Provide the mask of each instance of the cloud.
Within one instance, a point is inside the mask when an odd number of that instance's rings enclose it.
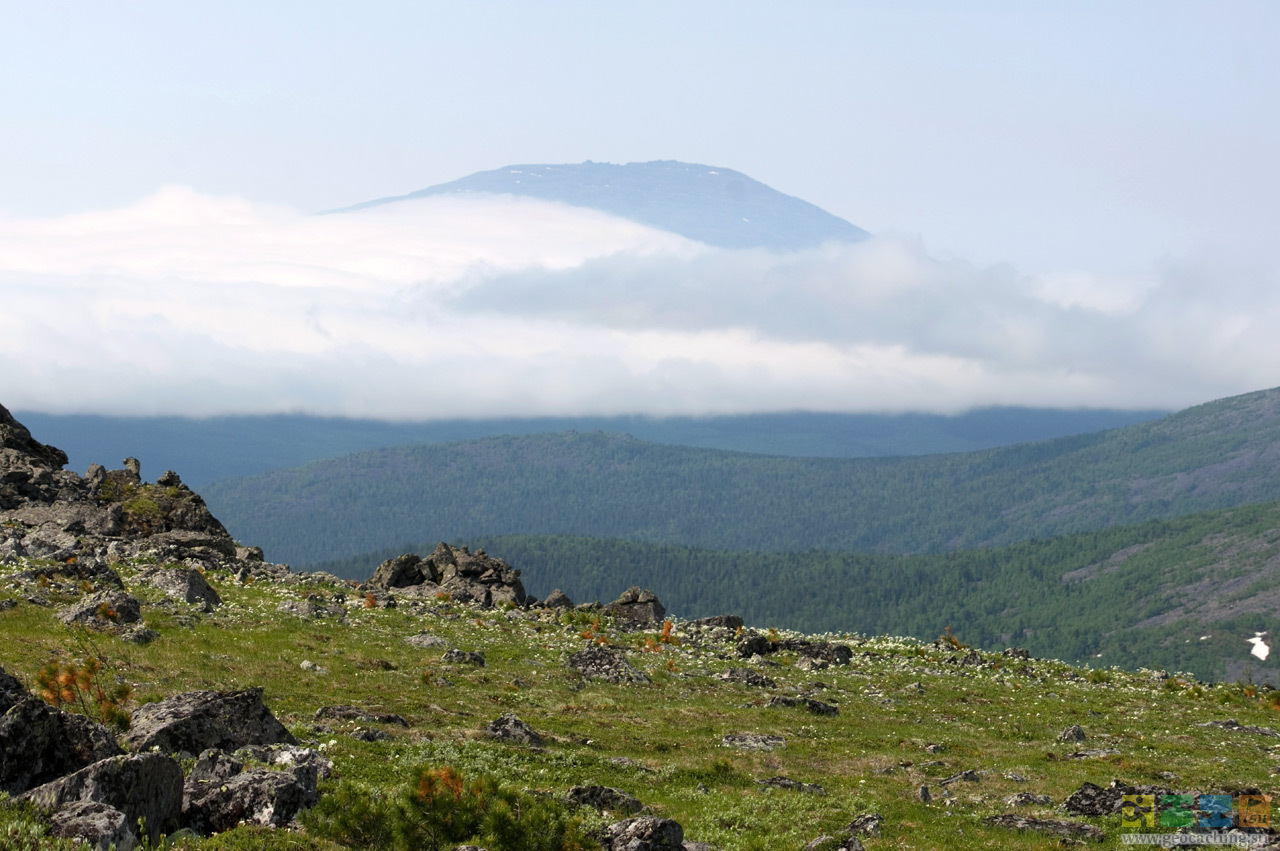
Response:
[[[0,402],[11,408],[69,412],[210,414],[291,411],[387,418],[481,417],[518,414],[705,413],[777,410],[955,410],[990,404],[1176,407],[1275,384],[1280,345],[1274,332],[1280,289],[1276,268],[1206,252],[1164,262],[1143,278],[1117,278],[1072,271],[1036,279],[1012,270],[931,257],[917,241],[887,238],[785,254],[715,249],[605,214],[551,203],[503,197],[434,198],[322,217],[169,187],[129,208],[54,218],[0,220]]]

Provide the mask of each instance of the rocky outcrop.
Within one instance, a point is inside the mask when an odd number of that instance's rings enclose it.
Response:
[[[573,807],[589,807],[601,812],[610,811],[631,814],[639,813],[643,806],[638,799],[618,789],[599,785],[579,785],[571,788],[566,795],[566,801]]]
[[[440,594],[448,594],[450,598],[462,602],[474,602],[484,606],[493,606],[505,603],[522,606],[529,600],[519,578],[519,571],[512,568],[502,559],[490,557],[481,549],[473,553],[467,548],[440,543],[431,555],[425,559],[415,554],[405,554],[381,564],[366,584],[368,588],[384,590],[399,589],[418,596]]]
[[[132,596],[122,591],[108,591],[88,595],[79,602],[59,612],[58,617],[65,624],[70,625],[74,624],[101,631],[118,630],[120,627],[138,622],[141,618],[141,609],[139,601]]]
[[[634,586],[623,592],[616,601],[605,606],[605,611],[621,619],[641,623],[653,623],[663,620],[667,611],[653,592]]]
[[[133,751],[143,751],[158,747],[161,752],[198,754],[208,749],[235,750],[247,745],[296,744],[296,740],[263,703],[261,688],[227,692],[203,691],[180,694],[159,702],[146,704],[134,712],[131,730],[123,737],[127,745]]]
[[[599,646],[587,648],[568,657],[567,665],[588,679],[599,679],[614,683],[650,683],[649,677],[630,664],[622,652],[608,647]]]
[[[501,740],[521,743],[536,747],[540,747],[543,743],[542,737],[527,724],[513,714],[505,714],[492,722],[487,726],[486,731],[491,737]]]
[[[138,837],[126,815],[113,807],[97,801],[75,801],[59,809],[50,817],[50,832],[54,837],[78,840],[96,851],[130,851],[138,845]]]
[[[654,816],[639,816],[611,824],[606,829],[604,846],[612,851],[683,851],[684,847],[683,829],[679,823],[671,819]]]
[[[55,812],[71,802],[95,802],[107,805],[124,814],[129,824],[136,824],[142,818],[152,839],[177,828],[182,804],[182,769],[176,760],[166,754],[147,753],[114,757],[96,762],[76,772],[36,788],[24,796],[42,809]]]
[[[985,818],[982,823],[1017,831],[1028,831],[1059,836],[1065,841],[1082,841],[1103,842],[1105,835],[1102,830],[1092,825],[1066,821],[1027,817],[1014,814],[1008,814]]]
[[[202,574],[196,569],[171,567],[144,572],[139,577],[139,581],[162,591],[168,596],[181,602],[198,606],[206,613],[211,612],[222,603],[220,595],[209,584]]]
[[[243,750],[233,756],[219,750],[209,750],[202,753],[185,781],[182,794],[182,820],[186,826],[201,833],[212,833],[228,830],[241,823],[278,827],[286,826],[301,809],[317,801],[317,783],[321,776],[326,776],[331,768],[327,760],[322,761],[314,752],[301,748],[289,748],[278,752],[289,754],[290,762],[274,760],[275,764],[287,766],[287,770],[247,767],[241,756],[249,758],[255,755],[252,749]],[[271,759],[271,752],[267,751],[264,755]]]

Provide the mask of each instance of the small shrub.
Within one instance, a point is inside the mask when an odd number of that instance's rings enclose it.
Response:
[[[69,709],[91,717],[96,717],[103,723],[123,731],[129,729],[130,713],[126,706],[135,697],[132,687],[126,683],[105,684],[101,663],[97,659],[91,658],[80,665],[70,660],[64,663],[52,662],[42,668],[37,676],[40,697],[55,707]]]

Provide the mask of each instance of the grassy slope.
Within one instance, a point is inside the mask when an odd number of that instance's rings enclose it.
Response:
[[[1280,682],[1280,667],[1251,658],[1246,640],[1256,631],[1280,632],[1280,503],[1268,503],[985,549],[921,556],[893,556],[824,552],[788,553],[721,552],[607,539],[542,536],[479,537],[471,543],[502,554],[521,570],[529,592],[542,596],[559,587],[575,600],[612,599],[631,583],[662,590],[664,602],[690,617],[733,612],[756,624],[797,628],[901,634],[929,639],[948,626],[970,643],[996,650],[1014,642],[1045,656],[1133,668],[1150,664],[1193,672],[1204,678],[1238,678],[1248,662],[1258,677]],[[406,550],[388,549],[320,566],[323,570],[363,581],[377,564]],[[404,548],[429,553],[435,541]]]
[[[1019,790],[1047,794],[1057,804],[1083,781],[1161,782],[1161,772],[1176,772],[1175,788],[1202,790],[1255,786],[1271,791],[1279,740],[1197,725],[1229,716],[1252,726],[1277,723],[1270,702],[1235,685],[1203,686],[1141,674],[1084,672],[1056,662],[1019,663],[993,655],[983,667],[959,667],[955,650],[904,639],[851,637],[857,651],[851,667],[808,673],[795,668],[790,653],[760,671],[777,680],[777,690],[761,690],[714,679],[709,675],[740,663],[715,643],[639,651],[646,635],[607,631],[654,680],[647,686],[583,683],[563,665],[564,656],[588,643],[577,635],[585,623],[560,623],[551,615],[521,615],[441,604],[417,617],[404,610],[366,610],[352,593],[347,623],[299,620],[276,613],[280,600],[317,591],[309,586],[238,585],[230,575],[209,575],[227,604],[185,627],[189,613],[144,609],[160,639],[141,647],[98,636],[91,645],[54,619],[53,610],[24,603],[0,614],[0,665],[29,682],[47,660],[96,650],[148,700],[191,689],[263,686],[268,704],[304,742],[325,743],[341,776],[379,790],[408,780],[415,765],[451,763],[469,773],[491,773],[511,784],[562,794],[574,783],[596,782],[621,788],[684,825],[687,837],[729,849],[797,848],[821,833],[834,833],[859,813],[877,811],[885,817],[883,837],[863,841],[874,848],[1059,848],[1055,838],[1015,834],[980,823],[987,816],[1010,811],[1002,800]],[[388,741],[368,743],[349,738],[351,723],[314,721],[316,708],[334,704],[355,704],[401,714],[412,728],[387,727]],[[490,741],[477,732],[504,712],[514,712],[549,739],[544,752]],[[435,652],[408,647],[402,639],[424,629],[463,649],[485,651],[486,668],[447,667]],[[817,717],[796,709],[764,707],[769,695],[808,689],[815,680],[826,684],[814,696],[840,705],[839,717]],[[723,748],[722,735],[741,732],[783,735],[788,744],[770,754]],[[915,790],[966,769],[978,770],[981,780],[951,785],[952,799],[924,805]],[[755,781],[780,774],[826,787],[826,797],[757,787]],[[1091,737],[1082,746],[1056,743],[1055,734],[1077,722]],[[1113,748],[1119,753],[1101,759],[1066,760],[1064,754],[1084,747]],[[1091,819],[1109,833],[1105,847],[1120,847],[1118,818]],[[300,671],[303,659],[325,667],[325,675]],[[1049,807],[1021,807],[1025,812],[1057,818]],[[156,602],[155,591],[132,588],[145,601]]]
[[[1280,390],[1269,390],[1199,406],[1156,421],[1106,432],[980,452],[926,457],[857,460],[766,457],[647,443],[623,436],[595,433],[501,437],[464,443],[384,449],[250,478],[215,482],[203,490],[205,498],[235,536],[260,543],[271,558],[301,564],[354,555],[393,543],[502,534],[573,534],[682,544],[712,549],[925,552],[991,545],[1280,498]]]

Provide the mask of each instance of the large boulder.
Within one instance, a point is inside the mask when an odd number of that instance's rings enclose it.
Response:
[[[613,851],[684,851],[683,829],[679,823],[671,819],[654,816],[639,816],[613,823],[606,828],[605,847]]]
[[[286,826],[300,809],[317,801],[317,785],[320,774],[317,759],[300,759],[295,762],[277,762],[292,769],[247,768],[239,758],[244,751],[231,756],[217,750],[209,750],[202,754],[187,778],[183,790],[182,818],[186,826],[203,834],[228,830],[241,823],[278,827]],[[313,752],[299,748],[288,751],[299,752],[316,756]],[[326,775],[329,762],[324,761]]]
[[[420,585],[426,582],[436,582],[439,577],[430,561],[425,562],[417,554],[410,553],[382,562],[366,584],[375,588],[386,590]]]
[[[183,777],[181,766],[170,756],[156,752],[112,757],[92,764],[72,774],[42,785],[23,795],[45,811],[54,812],[73,802],[96,802],[108,805],[124,814],[130,825],[143,819],[150,838],[154,840],[162,833],[170,832],[177,827],[182,805]]]
[[[203,691],[180,694],[159,702],[144,705],[134,712],[131,729],[125,736],[125,743],[132,751],[143,751],[158,747],[162,752],[198,754],[210,748],[233,750],[247,745],[296,744],[296,740],[263,703],[261,687],[227,692]]]
[[[666,610],[652,591],[635,586],[628,589],[616,600],[606,606],[605,610],[616,617],[641,623],[654,623],[665,618]]]
[[[40,700],[23,695],[0,717],[0,790],[15,795],[86,767],[103,759],[123,753],[109,729],[83,716],[57,709]],[[11,698],[12,692],[6,692],[5,700]]]
[[[68,625],[78,625],[99,630],[114,630],[124,625],[134,623],[141,619],[140,603],[137,599],[123,591],[106,591],[86,596],[79,602],[58,612],[59,620]]]

